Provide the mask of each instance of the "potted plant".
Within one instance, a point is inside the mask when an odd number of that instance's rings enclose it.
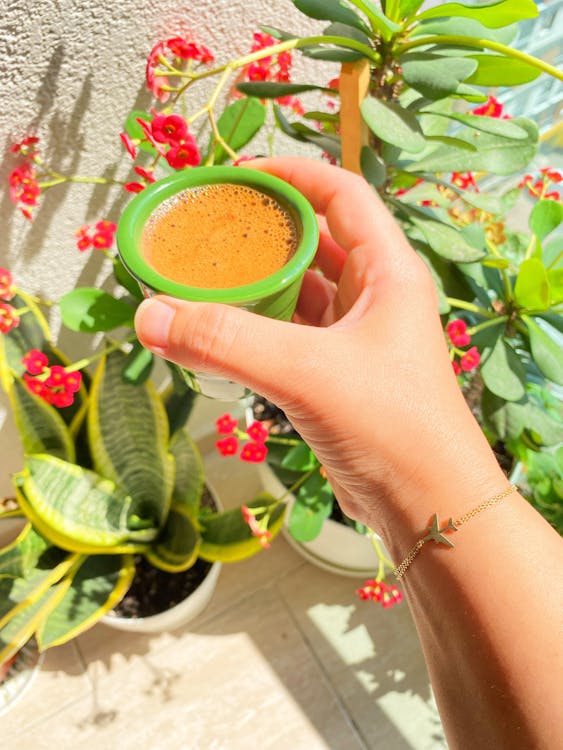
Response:
[[[557,181],[555,169],[532,182],[544,184],[531,217],[532,234],[526,246],[493,235],[519,191],[490,195],[482,191],[487,175],[520,175],[537,151],[539,136],[537,125],[527,118],[507,116],[490,89],[527,83],[544,74],[562,79],[560,70],[511,46],[518,21],[537,17],[538,10],[533,0],[507,0],[481,5],[446,3],[425,10],[419,0],[326,2],[294,0],[294,5],[308,17],[329,22],[322,34],[304,37],[265,25],[255,36],[250,53],[220,65],[206,47],[185,36],[161,40],[150,50],[145,80],[158,103],[148,112],[133,111],[126,122],[120,139],[133,160],[134,179],[122,185],[128,192],[139,192],[161,172],[242,160],[241,151],[265,125],[270,104],[278,129],[296,141],[317,145],[321,156],[365,176],[393,212],[415,248],[429,265],[439,291],[440,307],[455,369],[460,367],[460,383],[474,403],[488,437],[509,453],[518,424],[538,449],[553,439],[559,420],[531,387],[534,377],[543,394],[562,365],[555,335],[559,311],[560,257],[550,255],[550,235],[557,212],[549,184]],[[76,181],[115,185],[115,180],[64,174],[43,160],[35,134],[22,140],[13,150],[21,161],[10,176],[12,198],[29,219],[44,190]],[[110,316],[113,327],[130,322],[131,313],[111,294],[78,289],[63,297],[61,309],[65,325],[77,325],[68,308],[82,308],[82,330],[100,330],[101,319]],[[308,57],[339,64],[330,82],[292,82],[292,56],[297,49]],[[77,231],[78,248],[109,250],[114,238],[105,221]],[[203,107],[191,113],[185,99],[193,87],[211,83],[210,93]],[[117,278],[133,296],[139,293],[112,257]],[[133,356],[139,369],[149,368],[152,356],[138,349]],[[234,83],[233,98],[219,115],[217,109],[228,86]],[[324,483],[318,479],[308,503],[329,493]],[[307,446],[293,446],[292,466],[299,455],[311,462]],[[191,132],[204,121],[209,127],[199,144]],[[523,430],[521,414],[532,414],[537,428]],[[300,95],[318,97],[308,112]],[[318,502],[324,519],[328,503]],[[7,326],[13,313],[4,311]]]
[[[4,271],[3,298],[10,297],[10,307],[17,312],[18,325],[0,335],[0,379],[10,401],[25,453],[23,469],[14,476],[16,507],[4,509],[0,519],[23,517],[26,524],[17,536],[0,549],[0,663],[4,663],[34,636],[41,651],[70,639],[93,625],[120,602],[137,577],[144,575],[148,566],[173,575],[181,585],[183,574],[198,565],[199,575],[178,590],[184,598],[191,586],[196,603],[187,614],[192,618],[207,604],[221,562],[242,559],[258,552],[263,546],[246,522],[240,508],[223,510],[212,494],[208,502],[202,501],[206,481],[198,449],[184,428],[188,412],[178,408],[179,393],[186,397],[179,380],[161,392],[139,367],[136,349],[126,353],[121,342],[112,341],[90,358],[73,363],[54,345],[49,325],[40,308],[45,301],[17,289]],[[271,498],[260,496],[248,508],[269,506],[267,533],[270,538],[278,531],[284,509]],[[180,625],[170,612],[153,622],[143,623],[150,629]],[[180,593],[162,605],[176,604]]]

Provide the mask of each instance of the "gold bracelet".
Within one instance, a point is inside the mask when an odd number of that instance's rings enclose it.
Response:
[[[437,544],[443,544],[449,547],[456,546],[443,534],[449,531],[455,531],[466,522],[478,514],[497,503],[517,489],[516,485],[510,485],[509,488],[485,501],[455,521],[450,517],[449,521],[443,528],[439,528],[438,516],[435,512],[427,534],[416,543],[409,552],[403,561],[395,568],[393,572],[397,579],[401,579],[410,565],[418,554],[423,545],[428,541],[432,540]]]

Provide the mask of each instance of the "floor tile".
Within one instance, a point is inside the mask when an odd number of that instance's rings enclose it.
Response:
[[[263,594],[169,643],[158,652],[144,657],[116,674],[101,675],[96,682],[93,696],[80,700],[46,721],[40,722],[10,743],[10,750],[64,750],[81,746],[93,750],[117,746],[122,750],[247,750],[254,745],[262,750],[364,750],[292,619],[273,590]]]
[[[440,722],[431,691],[426,668],[413,623],[406,602],[386,611],[373,602],[363,602],[354,594],[357,582],[308,566],[279,579],[278,588],[301,630],[358,729],[367,746],[379,750],[438,750],[446,747]]]
[[[80,698],[91,693],[92,687],[74,642],[47,650],[40,667],[35,674],[28,689],[7,713],[0,718],[0,728],[1,746],[6,750],[10,748],[6,744],[13,735],[19,733],[29,725],[43,722]]]

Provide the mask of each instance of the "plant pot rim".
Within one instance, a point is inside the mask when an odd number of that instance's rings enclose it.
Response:
[[[143,617],[125,617],[109,612],[100,619],[101,623],[115,629],[133,632],[146,633],[156,633],[181,627],[197,617],[209,603],[215,590],[222,564],[214,561],[201,582],[192,593],[172,607],[159,613]],[[206,477],[205,484],[214,500],[217,510],[222,511],[223,506],[216,491]]]

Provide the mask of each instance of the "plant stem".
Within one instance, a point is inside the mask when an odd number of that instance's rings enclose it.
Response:
[[[289,495],[294,494],[296,490],[310,478],[314,472],[318,470],[318,467],[314,467],[306,472],[292,485],[278,498],[278,502],[280,502]]]
[[[550,270],[552,267],[556,266],[559,261],[563,258],[563,251],[560,251],[558,255],[555,258],[546,268],[546,270]]]
[[[422,46],[434,44],[443,45],[453,45],[481,49],[488,49],[516,59],[540,70],[560,80],[563,80],[563,72],[543,60],[534,57],[526,53],[495,41],[481,38],[475,38],[457,35],[429,35],[398,45],[396,52],[399,56],[412,49]]]
[[[122,347],[123,343],[133,342],[136,338],[134,334],[120,342],[114,342],[114,343],[88,358],[84,358],[64,368],[66,372],[72,372],[84,369],[98,359]]]
[[[466,310],[480,315],[484,317],[492,319],[497,317],[495,313],[487,310],[467,301],[449,297],[447,297],[447,301],[451,306]]]
[[[478,332],[502,323],[504,323],[509,320],[509,315],[502,315],[491,319],[490,319],[467,329],[467,333],[470,335],[473,335]]]
[[[536,246],[536,238],[535,234],[532,234],[525,254],[525,260],[529,259],[532,255]]]

